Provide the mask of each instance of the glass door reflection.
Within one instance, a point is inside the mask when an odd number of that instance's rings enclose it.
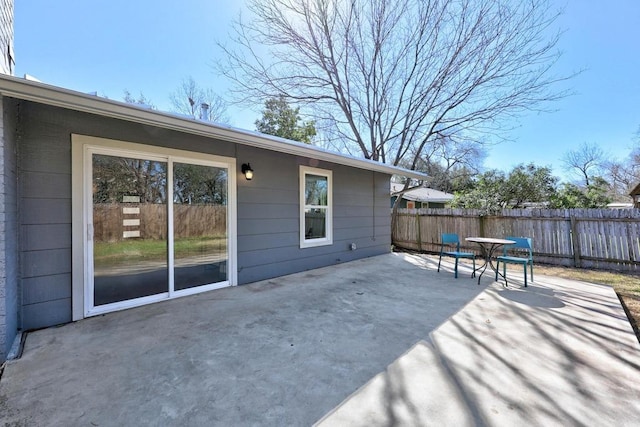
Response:
[[[93,292],[94,306],[98,306],[168,292],[167,195],[167,162],[121,157],[99,154],[92,154],[93,274]]]
[[[228,238],[227,234],[228,176],[226,169],[216,167],[175,162],[173,166],[173,199],[174,263],[174,287],[175,291],[221,282],[228,280],[227,270],[228,258]]]

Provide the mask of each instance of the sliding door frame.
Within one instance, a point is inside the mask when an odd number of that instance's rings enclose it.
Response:
[[[160,147],[82,135],[72,134],[72,316],[74,320],[160,301],[207,291],[237,284],[237,210],[236,187],[236,162],[234,158]],[[97,306],[93,303],[93,226],[92,154],[139,158],[167,163],[167,183],[168,255],[169,286],[167,292],[154,295]],[[227,280],[221,282],[198,286],[177,291],[173,289],[174,254],[173,247],[173,166],[174,162],[223,168],[227,170]]]

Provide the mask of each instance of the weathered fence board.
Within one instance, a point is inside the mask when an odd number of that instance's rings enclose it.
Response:
[[[480,210],[466,209],[400,209],[393,233],[393,244],[399,247],[430,252],[439,252],[441,234],[447,232],[456,233],[461,237],[463,250],[479,252],[476,245],[465,242],[463,238],[472,236],[491,237],[524,236],[532,238],[534,255],[537,262],[566,266],[640,272],[640,209],[609,210],[603,209],[510,209],[491,216],[482,215]]]

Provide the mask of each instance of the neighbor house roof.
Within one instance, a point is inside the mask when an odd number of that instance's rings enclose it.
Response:
[[[633,190],[628,194],[633,197],[633,196],[640,195],[640,182],[639,184],[635,186]]]
[[[633,208],[633,203],[618,202],[614,202],[606,205],[607,208],[614,209],[622,209]]]
[[[416,179],[426,179],[426,174],[388,165],[370,160],[358,158],[337,153],[322,148],[256,132],[239,129],[224,125],[201,121],[174,114],[152,110],[132,104],[111,100],[50,85],[9,76],[0,75],[0,94],[9,97],[46,104],[59,107],[158,127],[232,142],[240,144],[339,164],[389,174],[395,174]]]
[[[425,202],[445,203],[451,201],[455,195],[430,188],[420,187],[402,194],[402,198],[407,200]],[[391,183],[391,196],[395,195],[404,189],[404,184],[398,183]]]

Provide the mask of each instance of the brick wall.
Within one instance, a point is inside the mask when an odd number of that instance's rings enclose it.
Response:
[[[14,74],[14,63],[15,59],[13,56],[14,32],[13,24],[14,0],[0,0],[0,73],[12,75]]]

